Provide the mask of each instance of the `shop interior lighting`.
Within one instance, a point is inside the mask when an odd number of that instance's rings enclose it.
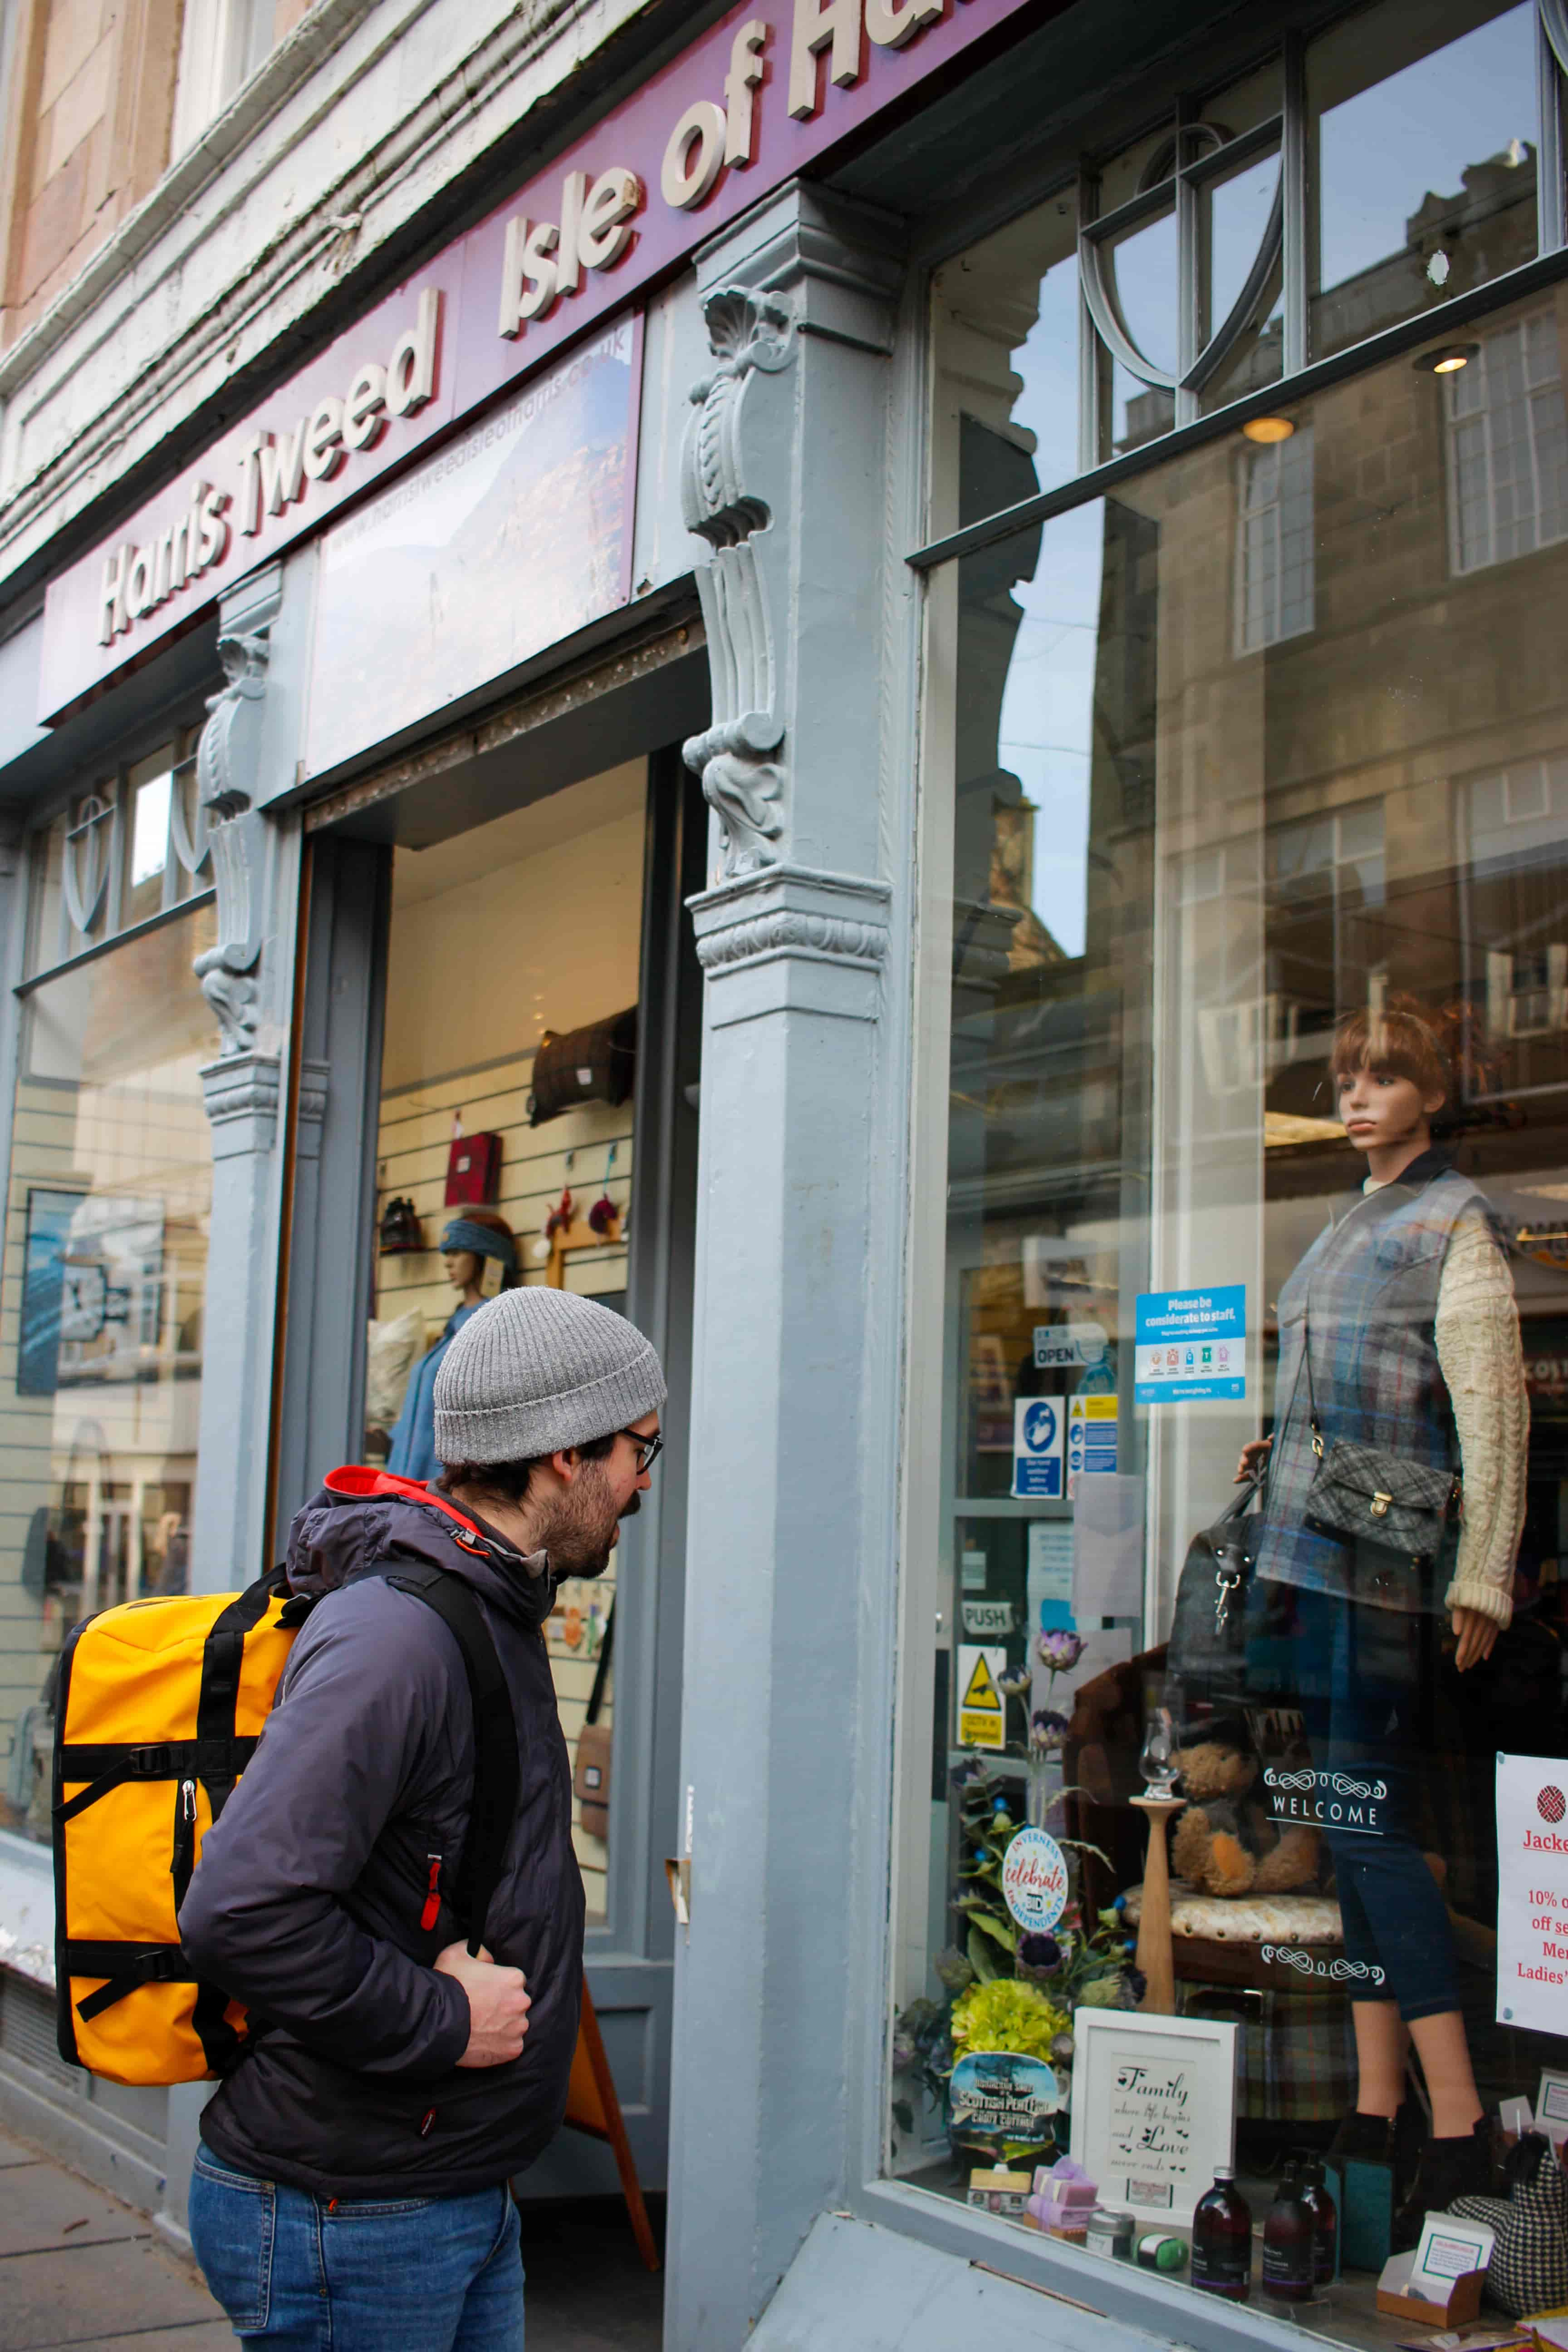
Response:
[[[1280,443],[1292,436],[1296,429],[1294,422],[1287,417],[1273,415],[1264,415],[1247,420],[1240,428],[1244,437],[1257,444],[1270,445]]]
[[[1479,345],[1476,342],[1446,345],[1422,354],[1413,363],[1415,370],[1441,375],[1450,374],[1462,369],[1479,353]]]

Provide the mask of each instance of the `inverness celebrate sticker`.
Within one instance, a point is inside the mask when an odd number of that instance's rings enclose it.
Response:
[[[1047,1933],[1061,1917],[1068,1897],[1068,1872],[1062,1851],[1055,1839],[1043,1830],[1026,1827],[1018,1831],[1008,1845],[1003,1863],[1002,1889],[1009,1912],[1023,1930],[1033,1933]]]

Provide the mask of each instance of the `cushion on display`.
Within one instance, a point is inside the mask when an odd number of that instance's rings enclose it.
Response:
[[[1204,1895],[1173,1881],[1171,1896],[1173,1937],[1246,1943],[1281,1943],[1291,1946],[1343,1943],[1342,1929],[1338,1903],[1330,1897],[1292,1895],[1235,1898]],[[1126,1891],[1124,1915],[1128,1927],[1136,1927],[1141,1915],[1142,1886],[1137,1885]]]

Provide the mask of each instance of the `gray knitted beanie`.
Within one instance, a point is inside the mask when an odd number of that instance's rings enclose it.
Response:
[[[476,1310],[456,1335],[438,1367],[434,1390],[435,1449],[443,1465],[479,1465],[531,1459],[608,1435],[662,1406],[668,1391],[658,1356],[648,1340],[625,1318],[580,1295],[542,1286],[526,1286],[504,1292]]]

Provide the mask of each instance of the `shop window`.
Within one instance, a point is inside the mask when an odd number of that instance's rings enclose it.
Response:
[[[1456,372],[1447,391],[1452,569],[1459,574],[1511,559],[1568,537],[1568,414],[1564,407],[1556,315],[1547,309],[1482,339],[1470,364]]]
[[[1312,434],[1306,426],[1281,442],[1247,448],[1242,463],[1238,596],[1241,651],[1255,651],[1310,630],[1314,626],[1314,562]]]
[[[54,1676],[63,1641],[80,1617],[122,1601],[185,1591],[195,1491],[212,1154],[199,1071],[219,1050],[216,1027],[190,966],[216,937],[212,905],[206,898],[63,972],[27,983],[24,999],[0,1295],[0,1382],[7,1402],[0,1430],[0,1754],[10,1749],[0,1793],[0,1824],[47,1840]],[[173,790],[169,760],[136,772],[142,881],[148,888]],[[62,846],[95,823],[85,801],[46,835],[37,868],[45,911],[58,911]],[[67,949],[83,930],[65,916]]]
[[[1307,56],[1310,353],[1321,357],[1502,274],[1536,253],[1537,19],[1533,4],[1498,8],[1494,0],[1436,0],[1415,14],[1384,7],[1360,11],[1310,45]]]
[[[163,913],[212,887],[207,830],[195,789],[195,734],[194,729],[176,735],[135,764],[98,782],[70,803],[35,840],[27,971],[33,975]]]
[[[1518,1823],[1553,1819],[1568,1757],[1563,1549],[1568,1522],[1568,782],[1553,634],[1568,551],[1540,533],[1541,566],[1450,565],[1455,405],[1405,355],[1280,409],[1291,431],[1262,453],[1237,434],[1122,478],[1113,491],[937,568],[931,580],[933,822],[928,917],[953,959],[928,1022],[943,1052],[930,1205],[945,1246],[916,1269],[911,1345],[948,1373],[910,1389],[901,1862],[894,1922],[889,2167],[935,2195],[1008,2209],[1016,2174],[1075,2152],[1102,2201],[1181,2245],[1171,2277],[1193,2282],[1193,2201],[1232,2155],[1251,2220],[1240,2241],[1250,2301],[1342,2343],[1372,2342],[1391,2221],[1335,2164],[1352,2144],[1414,2200],[1395,2232],[1495,2184],[1472,2116],[1528,2100],[1568,2057],[1549,1949],[1554,1913],[1518,1879]],[[1397,1555],[1373,1524],[1342,1540],[1309,1439],[1317,1414],[1333,1477],[1356,1443],[1437,1470],[1437,1516]],[[1194,1543],[1235,1498],[1242,1447],[1268,1436],[1270,1480],[1234,1647],[1215,1657],[1215,1560]],[[1151,2097],[1123,2019],[1218,2107],[1197,2177]],[[1342,2224],[1338,2274],[1292,2283],[1280,2265],[1321,2159]],[[963,402],[941,397],[933,482],[971,479]],[[1489,326],[1482,350],[1523,356],[1557,302]],[[1410,2098],[1400,2144],[1345,2119],[1390,2088]],[[1459,1668],[1458,1640],[1507,1619],[1489,1657]],[[1174,1874],[1173,1925],[1161,1918],[1159,1855]],[[1473,376],[1485,414],[1501,358]],[[1381,1140],[1366,1104],[1398,1103]],[[1416,2151],[1424,2101],[1440,2137]]]
[[[312,0],[188,0],[183,16],[170,158],[182,154],[255,74],[277,45],[310,8]]]
[[[423,849],[395,852],[377,1151],[378,1276],[367,1350],[365,1459],[417,1479],[437,1476],[431,1388],[446,1338],[482,1299],[516,1282],[570,1287],[623,1309],[626,1286],[647,772],[639,760]],[[563,1732],[574,1760],[595,1758],[602,1781],[578,1771],[573,1829],[593,1921],[607,1916],[608,1827],[593,1790],[608,1790],[615,1699],[613,1618],[617,1552],[597,1575],[566,1580],[546,1629]],[[545,1038],[588,1032],[562,1099],[546,1095],[539,1056]],[[492,1255],[441,1243],[454,1219],[465,1219],[495,1237]],[[599,1739],[583,1738],[592,1710]]]

